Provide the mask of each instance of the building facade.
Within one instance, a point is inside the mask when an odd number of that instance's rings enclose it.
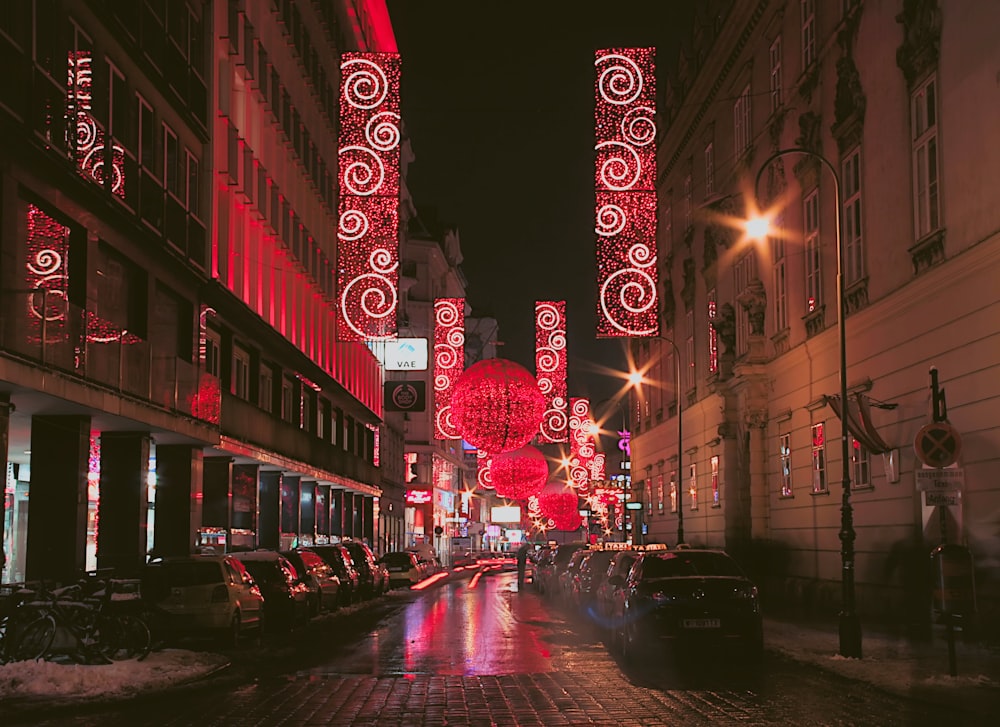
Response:
[[[0,14],[0,47],[11,77],[0,92],[0,119],[5,131],[0,151],[0,225],[3,335],[0,341],[0,441],[6,478],[3,525],[4,581],[43,578],[66,581],[93,567],[136,570],[151,550],[166,555],[212,548],[283,547],[351,536],[379,543],[379,528],[402,530],[402,501],[395,507],[396,523],[381,513],[382,475],[379,468],[382,370],[367,346],[337,342],[331,261],[336,261],[338,53],[348,50],[396,50],[384,2],[274,2],[267,0],[132,3],[36,0],[12,4]]]
[[[840,606],[844,566],[853,567],[859,612],[918,623],[926,620],[931,604],[929,551],[942,542],[963,543],[973,555],[981,613],[996,613],[1000,583],[1000,438],[994,402],[1000,392],[1000,212],[992,200],[1000,189],[996,147],[986,142],[999,112],[994,76],[1000,54],[989,36],[1000,15],[994,4],[954,4],[925,0],[881,2],[747,1],[703,3],[678,60],[660,58],[662,98],[658,189],[663,339],[634,343],[635,362],[648,373],[634,412],[633,476],[641,491],[650,538],[675,543],[681,514],[686,542],[727,548],[742,555],[765,585],[769,601],[834,613]],[[948,476],[962,484],[941,500],[927,499],[914,441],[935,413],[954,427],[962,446]],[[777,228],[763,243],[750,241],[739,221],[759,208],[774,214]],[[842,455],[839,378],[841,356],[846,360],[850,420],[847,463]],[[853,520],[855,558],[842,554],[844,466],[850,477],[847,501]],[[838,337],[838,270],[844,274],[845,346]],[[932,407],[931,367],[935,367],[948,407]],[[677,472],[679,408],[683,417],[681,471]]]

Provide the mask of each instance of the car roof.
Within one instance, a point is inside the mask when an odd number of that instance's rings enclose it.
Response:
[[[274,551],[246,551],[242,552],[236,552],[231,555],[242,561],[277,561],[284,558],[284,556]]]

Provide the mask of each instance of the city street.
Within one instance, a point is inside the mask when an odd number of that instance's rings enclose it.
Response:
[[[320,620],[287,639],[266,639],[260,648],[250,642],[229,654],[234,666],[194,685],[118,704],[27,714],[18,722],[42,725],[312,725],[659,725],[698,724],[867,725],[976,724],[950,708],[936,708],[885,694],[865,684],[769,653],[759,669],[716,654],[668,667],[656,664],[628,667],[609,651],[594,626],[574,620],[530,587],[518,593],[515,574],[499,573],[480,579],[454,579],[424,591],[397,593],[351,615]]]

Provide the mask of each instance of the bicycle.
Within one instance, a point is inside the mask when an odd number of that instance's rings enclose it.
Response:
[[[24,584],[13,584],[0,588],[0,663],[41,659],[50,649],[56,634],[56,626],[54,618],[48,614],[39,614],[22,607],[26,601],[37,596],[37,592],[29,588]]]

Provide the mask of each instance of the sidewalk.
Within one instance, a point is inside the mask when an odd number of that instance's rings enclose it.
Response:
[[[950,676],[948,644],[943,628],[935,631],[931,640],[921,641],[895,636],[877,628],[862,623],[862,659],[839,657],[838,623],[835,618],[824,621],[796,621],[785,618],[765,618],[765,645],[769,650],[799,661],[810,663],[848,678],[866,682],[885,691],[918,700],[957,707],[965,711],[994,716],[1000,715],[1000,651],[977,643],[963,643],[961,633],[955,634],[956,676]]]

